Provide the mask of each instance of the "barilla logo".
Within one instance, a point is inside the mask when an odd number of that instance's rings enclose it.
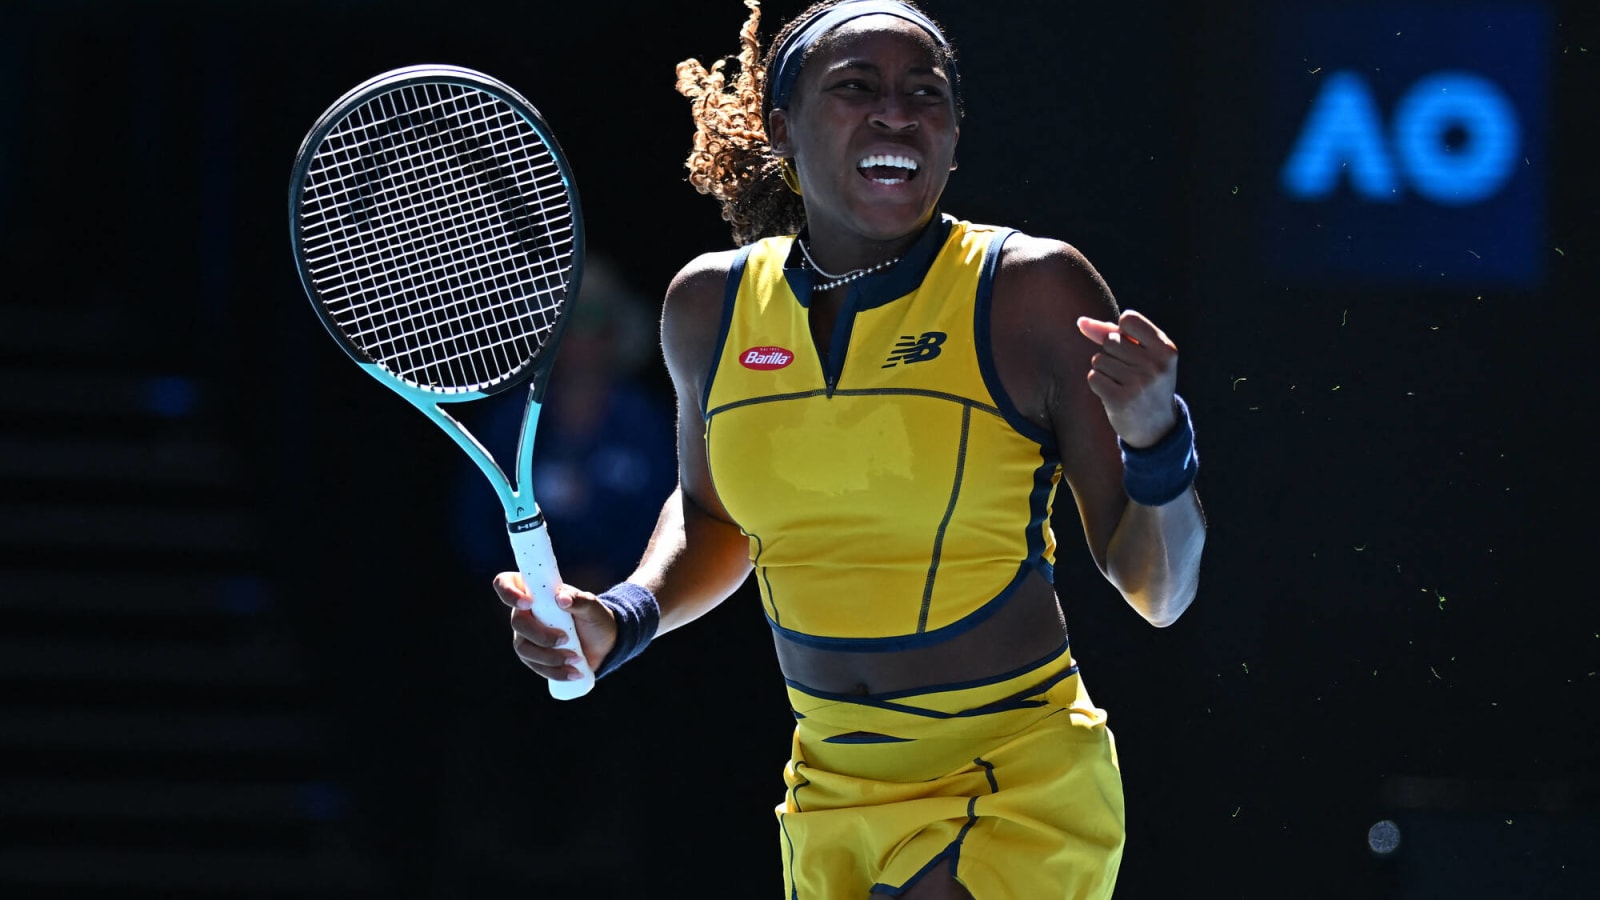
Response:
[[[789,365],[794,360],[794,353],[783,348],[772,346],[761,346],[747,349],[740,355],[740,364],[746,368],[754,370],[767,371],[781,369]]]

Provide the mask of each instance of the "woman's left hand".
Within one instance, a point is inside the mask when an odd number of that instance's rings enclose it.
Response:
[[[1088,386],[1104,405],[1111,425],[1124,442],[1135,448],[1148,447],[1160,441],[1177,423],[1175,401],[1178,349],[1164,332],[1142,314],[1129,309],[1121,313],[1115,323],[1084,317],[1077,319],[1078,330],[1101,348],[1091,359]]]

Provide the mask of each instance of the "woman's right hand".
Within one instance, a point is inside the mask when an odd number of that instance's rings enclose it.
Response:
[[[497,574],[493,583],[496,594],[511,609],[510,622],[514,636],[513,648],[520,662],[547,680],[568,681],[578,677],[576,652],[572,649],[557,649],[564,638],[564,631],[539,621],[531,611],[531,598],[520,573],[514,571]],[[614,615],[592,594],[563,583],[556,591],[557,604],[572,615],[578,639],[591,670],[597,670],[616,642],[617,630]]]

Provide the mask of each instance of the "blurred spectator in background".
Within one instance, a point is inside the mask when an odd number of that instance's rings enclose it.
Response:
[[[533,496],[546,516],[562,579],[597,590],[627,578],[652,532],[661,503],[677,485],[674,416],[664,393],[643,374],[657,358],[655,308],[628,284],[622,270],[608,258],[591,252],[587,257],[577,302],[573,305],[543,403],[533,462]],[[461,559],[471,574],[487,578],[513,564],[504,528],[504,513],[477,467],[463,458],[454,504],[452,529]],[[523,413],[519,403],[496,404],[490,420],[468,424],[486,445],[503,454],[514,448]]]

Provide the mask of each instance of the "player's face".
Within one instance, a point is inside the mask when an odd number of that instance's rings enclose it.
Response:
[[[873,15],[847,22],[816,46],[800,75],[788,109],[773,111],[773,144],[780,154],[794,159],[813,236],[823,229],[839,229],[883,242],[913,233],[928,221],[949,178],[959,133],[951,83],[929,35],[914,24],[892,16]]]

